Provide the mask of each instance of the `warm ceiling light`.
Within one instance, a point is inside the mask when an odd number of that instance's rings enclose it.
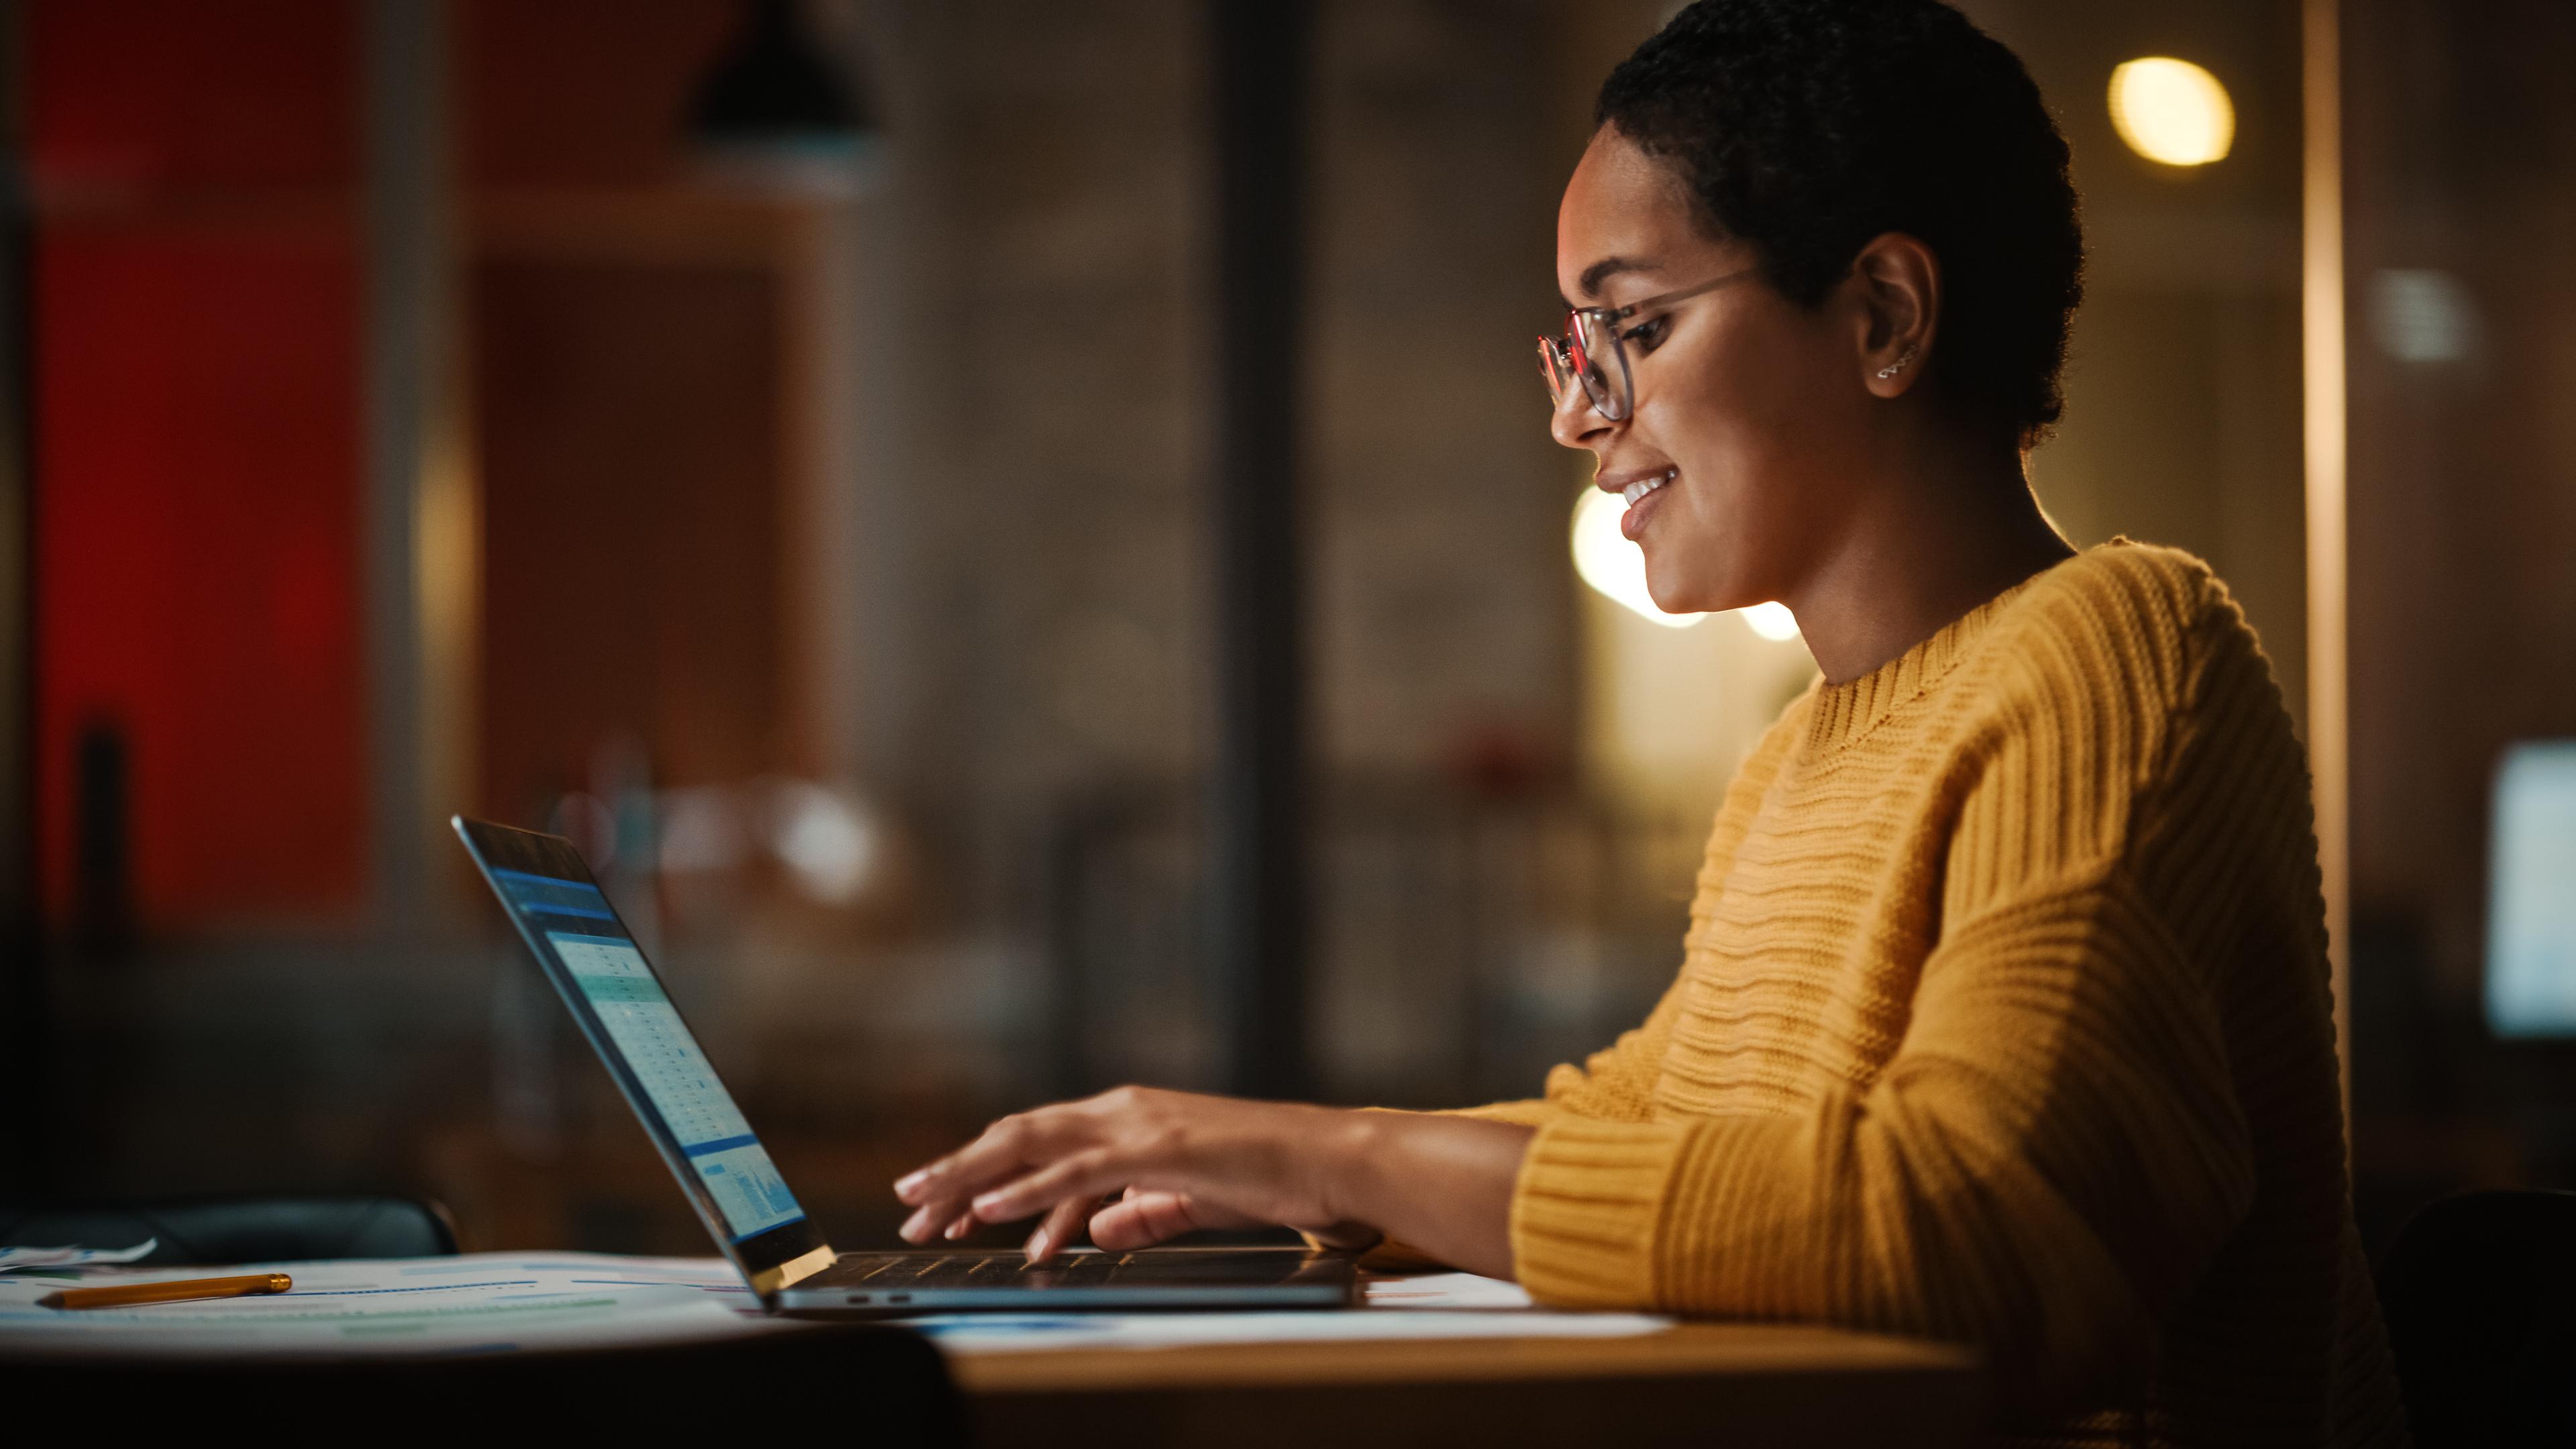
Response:
[[[2173,166],[2194,166],[2215,162],[2229,154],[2236,121],[2228,92],[2210,72],[2194,63],[2169,57],[2148,57],[2125,62],[2112,71],[2108,107],[2121,138],[2144,158]]]
[[[1620,532],[1620,518],[1626,506],[1621,497],[1588,486],[1576,503],[1571,529],[1572,555],[1579,576],[1596,591],[1654,623],[1678,629],[1695,625],[1707,616],[1699,613],[1673,614],[1657,608],[1648,591],[1641,549]]]

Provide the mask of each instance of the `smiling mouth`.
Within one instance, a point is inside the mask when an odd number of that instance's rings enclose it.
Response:
[[[1677,476],[1678,468],[1668,468],[1664,473],[1632,481],[1621,490],[1621,496],[1628,507],[1632,508],[1648,495],[1669,483]]]

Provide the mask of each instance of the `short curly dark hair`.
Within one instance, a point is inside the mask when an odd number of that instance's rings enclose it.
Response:
[[[1608,125],[1680,174],[1713,232],[1750,244],[1770,284],[1803,306],[1816,306],[1871,238],[1895,230],[1921,239],[1940,259],[1945,297],[1935,346],[1944,393],[1977,416],[2011,426],[2027,444],[2062,415],[2060,382],[2071,316],[2080,299],[2083,246],[2067,146],[2019,58],[1953,8],[1933,0],[1698,0],[1613,71],[1598,96],[1596,125]]]

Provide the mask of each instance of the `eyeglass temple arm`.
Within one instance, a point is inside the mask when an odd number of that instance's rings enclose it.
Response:
[[[1624,320],[1648,309],[1664,306],[1686,300],[1759,274],[1760,267],[1746,267],[1691,286],[1659,294],[1619,307],[1587,307],[1570,309],[1569,316],[1588,314],[1597,315],[1611,322]]]

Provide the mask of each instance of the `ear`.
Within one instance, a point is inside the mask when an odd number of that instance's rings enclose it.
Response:
[[[1866,389],[1887,399],[1901,396],[1918,382],[1932,353],[1941,303],[1941,277],[1938,257],[1921,241],[1900,231],[1881,234],[1862,247],[1854,260],[1853,277],[1862,320],[1858,360]]]

